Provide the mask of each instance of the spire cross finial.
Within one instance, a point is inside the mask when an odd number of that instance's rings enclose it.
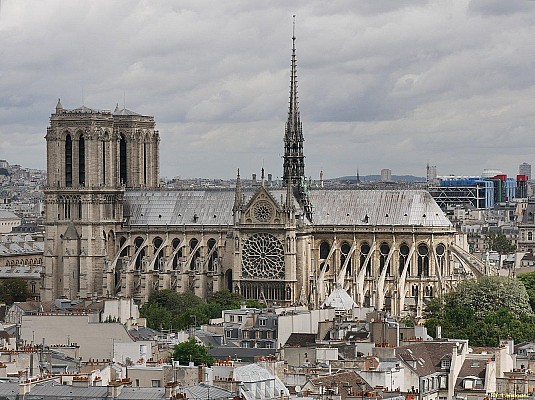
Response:
[[[296,15],[293,15],[293,32],[292,39],[295,44],[295,38],[296,40],[295,33],[295,29]]]

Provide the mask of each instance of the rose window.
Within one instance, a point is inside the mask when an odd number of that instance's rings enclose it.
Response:
[[[255,204],[253,211],[255,217],[258,221],[262,222],[266,222],[270,221],[274,211],[272,206],[269,202],[265,201],[260,201]]]
[[[244,278],[279,279],[284,278],[284,251],[283,246],[279,240],[273,235],[266,233],[257,233],[248,238],[243,245],[242,264],[242,272]]]

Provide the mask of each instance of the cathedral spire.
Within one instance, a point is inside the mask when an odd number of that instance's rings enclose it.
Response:
[[[291,63],[291,70],[290,89],[288,117],[285,129],[284,143],[283,182],[286,186],[290,180],[296,185],[304,178],[304,163],[303,144],[304,140],[303,135],[298,102],[297,85],[297,78],[295,36],[295,14],[293,20],[292,52]]]

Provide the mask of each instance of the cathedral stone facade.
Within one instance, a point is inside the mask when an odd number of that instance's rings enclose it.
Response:
[[[159,190],[159,133],[155,129],[154,118],[116,107],[115,112],[94,110],[83,106],[72,110],[64,109],[59,100],[46,134],[48,182],[45,192],[46,210],[45,266],[42,299],[89,297],[93,296],[126,297],[145,303],[152,291],[167,289],[192,292],[203,298],[221,289],[239,292],[246,298],[282,305],[304,304],[318,308],[335,288],[344,288],[358,305],[375,307],[395,314],[420,313],[425,302],[450,289],[461,279],[486,273],[485,268],[460,247],[454,228],[428,193],[416,190],[339,190],[309,189],[305,178],[304,139],[297,98],[295,41],[293,37],[289,112],[284,134],[283,188],[274,190],[263,183],[256,189],[242,189],[238,172],[235,189],[226,191]]]

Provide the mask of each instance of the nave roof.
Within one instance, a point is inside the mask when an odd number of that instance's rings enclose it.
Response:
[[[349,226],[417,226],[450,228],[452,225],[429,193],[423,190],[329,190],[317,189],[310,191],[310,198],[313,208],[313,225],[320,226],[326,225]],[[127,190],[125,197],[125,215],[130,225],[233,225],[232,210],[234,203],[235,190]],[[286,195],[286,190],[269,190],[275,200],[284,199]],[[256,192],[255,190],[243,190],[245,205]],[[298,203],[294,202],[299,210]]]

